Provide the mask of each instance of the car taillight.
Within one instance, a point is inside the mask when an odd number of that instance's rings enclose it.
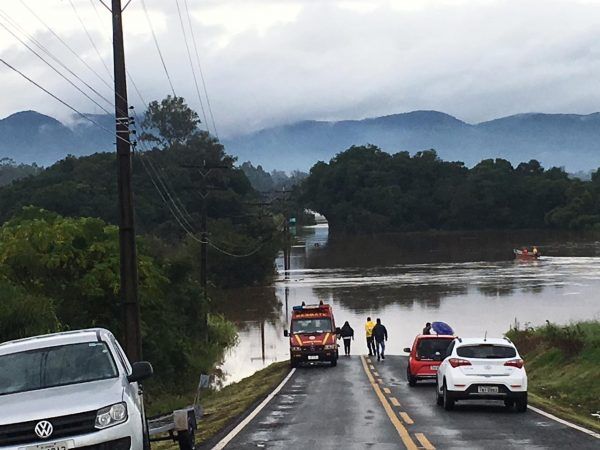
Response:
[[[523,367],[524,363],[525,362],[521,359],[515,359],[505,362],[504,366],[506,366],[515,367],[520,369]]]
[[[471,362],[467,360],[458,358],[450,358],[449,361],[450,365],[454,368],[461,366],[467,366],[471,365]]]

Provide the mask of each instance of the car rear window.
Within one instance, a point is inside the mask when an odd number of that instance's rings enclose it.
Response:
[[[432,360],[436,358],[436,352],[440,353],[438,354],[437,359],[446,355],[447,349],[454,339],[434,338],[429,338],[425,339],[421,339],[417,344],[416,357],[419,359]]]
[[[476,345],[470,345],[462,346],[457,348],[457,355],[461,357],[470,358],[497,359],[512,358],[516,356],[516,352],[514,348],[510,346],[487,344],[480,344]]]

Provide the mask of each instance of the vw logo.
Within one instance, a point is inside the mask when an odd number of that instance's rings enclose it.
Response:
[[[37,423],[34,430],[36,434],[39,438],[43,439],[47,438],[51,436],[54,430],[53,429],[53,425],[48,421],[43,420]]]

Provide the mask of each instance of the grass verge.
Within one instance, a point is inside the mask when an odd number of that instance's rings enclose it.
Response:
[[[283,380],[290,370],[288,362],[273,363],[266,368],[236,383],[230,385],[218,391],[213,391],[203,396],[201,403],[204,409],[204,415],[199,423],[196,439],[198,444],[205,443],[217,436],[237,421],[247,411],[255,404],[261,401]],[[153,443],[152,448],[162,450],[174,450],[178,448],[177,443],[165,442]],[[181,399],[173,398],[168,404],[181,407],[182,403],[177,404]]]
[[[594,430],[600,432],[600,420],[592,415],[600,412],[600,338],[600,321],[590,321],[577,323],[561,327],[550,323],[540,328],[511,329],[507,336],[515,343],[526,362],[529,384],[529,397],[532,404],[555,415]]]

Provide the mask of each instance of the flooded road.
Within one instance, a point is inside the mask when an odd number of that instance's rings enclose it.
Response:
[[[337,325],[341,326],[347,319],[355,331],[352,354],[366,353],[364,325],[366,317],[381,318],[389,333],[387,354],[401,354],[428,320],[448,322],[460,336],[500,336],[517,322],[521,325],[542,325],[547,320],[557,323],[600,318],[600,244],[595,237],[552,233],[536,234],[535,238],[544,256],[538,261],[517,262],[512,259],[512,248],[533,243],[531,233],[466,233],[429,236],[421,234],[329,239],[326,224],[300,230],[297,244],[292,250],[291,271],[283,272],[283,258],[277,261],[279,271],[273,285],[232,291],[224,301],[223,313],[239,327],[239,344],[228,351],[222,368],[224,384],[235,382],[276,361],[288,360],[288,340],[282,336],[292,307],[302,303],[317,303],[322,300],[333,305]]]

